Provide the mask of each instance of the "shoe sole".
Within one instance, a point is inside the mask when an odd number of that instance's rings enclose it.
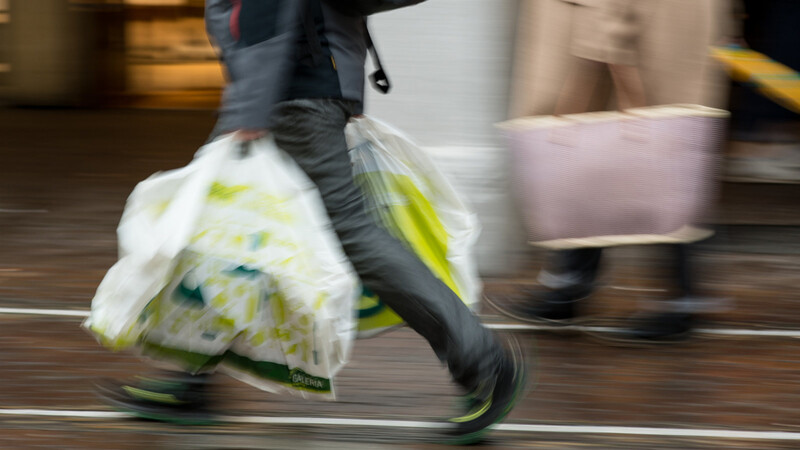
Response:
[[[684,344],[690,344],[697,340],[698,336],[693,330],[689,330],[683,333],[677,334],[673,337],[668,339],[642,339],[631,337],[612,331],[605,332],[584,330],[583,333],[593,341],[616,347],[635,348],[653,348],[669,346],[678,346]],[[609,326],[601,322],[594,324],[598,327]],[[619,326],[619,321],[614,323]],[[611,328],[619,328],[617,327],[608,327]]]
[[[672,338],[668,339],[639,339],[632,337],[628,337],[616,335],[612,332],[606,333],[584,332],[593,341],[616,347],[635,348],[653,348],[671,346],[678,346],[692,343],[695,336],[692,332],[683,333]]]
[[[576,331],[569,328],[586,324],[591,319],[583,318],[578,318],[559,320],[540,318],[534,318],[517,314],[501,305],[501,304],[490,297],[485,295],[483,298],[485,302],[498,312],[503,315],[514,320],[534,325],[547,325],[555,328],[549,331],[564,333],[571,333]],[[575,300],[581,301],[589,297],[587,296]]]

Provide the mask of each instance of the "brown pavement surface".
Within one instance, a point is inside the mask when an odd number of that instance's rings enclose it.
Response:
[[[208,111],[164,111],[0,110],[0,307],[85,309],[106,269],[116,260],[115,228],[127,197],[136,182],[159,170],[183,166],[202,143],[214,120]],[[528,352],[535,375],[532,389],[506,422],[514,424],[585,425],[800,432],[800,342],[795,338],[721,338],[701,335],[686,344],[648,349],[615,348],[582,335],[516,333]],[[434,421],[452,412],[454,389],[422,339],[406,329],[356,344],[353,361],[338,378],[339,402],[310,402],[267,394],[220,376],[217,394],[220,409],[227,414],[242,415]],[[119,419],[48,418],[13,415],[0,417],[0,448],[427,448],[434,445],[430,433],[418,429],[306,427],[230,424],[211,427],[181,427]],[[79,328],[81,319],[0,314],[0,408],[108,411],[92,392],[93,381],[103,377],[123,377],[144,372],[149,368],[133,355],[108,353]],[[795,231],[789,228],[767,231],[768,243],[751,233],[737,237],[733,233],[700,248],[697,262],[703,295],[728,299],[727,307],[707,315],[708,326],[756,329],[800,329],[800,253],[788,239]],[[664,287],[662,254],[656,249],[617,249],[610,251],[602,287],[587,308],[594,318],[621,318],[669,294],[627,290]],[[800,441],[773,441],[570,433],[496,432],[490,448],[648,448],[799,448]],[[493,297],[515,296],[522,287],[532,284],[541,255],[532,254],[530,268],[505,279],[487,280],[486,294]],[[483,313],[491,322],[510,322],[487,308]]]

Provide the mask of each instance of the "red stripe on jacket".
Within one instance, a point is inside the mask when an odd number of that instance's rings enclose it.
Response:
[[[240,14],[242,5],[240,0],[230,0],[232,4],[233,8],[231,13],[229,26],[231,35],[234,39],[238,41],[241,37],[240,24]]]

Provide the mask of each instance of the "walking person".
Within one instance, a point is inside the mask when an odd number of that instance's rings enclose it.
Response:
[[[612,85],[619,109],[675,103],[688,103],[716,106],[721,105],[725,91],[720,70],[713,70],[708,47],[734,35],[732,2],[725,0],[545,0],[541,2],[526,2],[523,7],[521,34],[511,117],[541,114],[571,114],[608,109]],[[586,299],[595,291],[603,253],[603,248],[589,247],[555,252],[540,273],[538,287],[526,293],[523,301],[497,306],[507,314],[523,321],[569,323],[581,315]],[[663,311],[647,315],[615,338],[639,341],[677,341],[687,337],[695,321],[692,302],[695,295],[690,244],[668,245],[671,268],[668,277],[674,284],[672,291],[675,301],[666,303]],[[536,39],[535,57],[530,54],[531,46],[524,44]]]
[[[519,346],[512,344],[505,349],[492,332],[488,331],[456,295],[398,240],[376,224],[366,213],[362,194],[354,183],[344,130],[351,117],[362,113],[368,38],[365,18],[344,14],[324,0],[207,0],[206,5],[206,29],[219,50],[229,77],[215,135],[234,133],[242,142],[271,135],[278,146],[291,156],[317,186],[344,251],[364,285],[403,318],[408,325],[426,339],[440,360],[446,363],[456,383],[465,390],[467,410],[462,417],[451,419],[453,433],[466,443],[479,440],[488,427],[502,420],[521,395],[526,369]],[[161,417],[193,411],[197,407],[205,407],[204,378],[186,374],[173,377],[174,382],[129,386],[118,391],[131,411],[159,410]]]

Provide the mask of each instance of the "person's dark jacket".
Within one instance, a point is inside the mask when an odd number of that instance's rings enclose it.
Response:
[[[205,12],[207,32],[220,53],[228,73],[228,85],[226,86],[217,129],[222,131],[269,128],[274,107],[280,101],[302,98],[334,98],[363,102],[364,86],[364,65],[367,52],[364,19],[342,15],[320,0],[207,0]],[[315,28],[317,39],[308,39],[308,28]],[[312,51],[312,43],[318,39],[320,47]],[[311,18],[310,27],[306,25],[306,14]]]

